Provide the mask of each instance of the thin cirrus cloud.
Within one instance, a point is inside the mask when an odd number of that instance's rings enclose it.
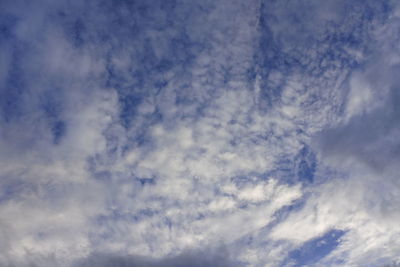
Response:
[[[395,264],[399,259],[399,232],[395,226],[399,218],[398,139],[398,33],[399,9],[394,1],[286,1],[178,1],[43,1],[35,2],[3,1],[0,6],[0,264],[7,266],[353,266]]]

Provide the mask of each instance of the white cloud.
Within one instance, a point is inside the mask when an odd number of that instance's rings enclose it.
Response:
[[[196,251],[223,246],[244,264],[278,266],[291,250],[333,228],[347,230],[337,248],[323,260],[327,265],[339,258],[350,266],[364,263],[378,257],[396,260],[399,233],[395,227],[400,215],[398,208],[397,150],[387,147],[397,147],[397,106],[389,103],[388,92],[395,92],[398,54],[392,46],[394,27],[363,21],[363,11],[352,10],[345,1],[330,1],[322,6],[316,1],[294,1],[289,6],[271,2],[235,1],[212,1],[191,5],[177,1],[176,8],[165,12],[157,6],[147,13],[145,0],[141,8],[124,3],[118,6],[99,7],[90,2],[87,8],[77,3],[37,5],[33,11],[20,11],[17,5],[7,11],[21,18],[13,32],[19,41],[31,43],[22,62],[21,80],[28,82],[26,92],[21,93],[22,118],[6,123],[1,120],[0,163],[1,190],[0,203],[0,264],[67,266],[77,259],[89,262],[99,253],[114,262],[148,262],[147,256],[163,259],[185,254],[188,249]],[[315,139],[314,149],[319,153],[318,184],[302,185],[297,179],[299,167],[293,162],[303,147],[307,147],[313,134],[324,129]],[[59,96],[58,119],[66,123],[60,143],[54,144],[54,134],[40,106],[43,93],[56,91]],[[330,35],[351,34],[361,43],[368,30],[359,30],[364,24],[373,28],[376,42],[384,44],[380,50],[374,48],[374,43],[357,46],[326,42]],[[76,20],[82,16],[89,21],[83,30],[83,45],[74,44]],[[368,138],[359,138],[371,121],[386,126],[388,130],[372,129]],[[351,75],[352,66],[365,60],[365,69]],[[9,72],[11,59],[4,57],[0,69]],[[304,207],[284,208],[307,197]],[[379,51],[369,57],[365,54],[365,46]],[[334,29],[323,26],[329,23],[344,25]],[[169,59],[177,61],[166,67],[161,63]],[[283,183],[288,175],[294,183],[290,185]],[[388,118],[393,120],[387,124],[378,122]],[[1,85],[7,79],[0,75]],[[126,108],[124,101],[132,103]],[[108,254],[124,256],[114,258]]]

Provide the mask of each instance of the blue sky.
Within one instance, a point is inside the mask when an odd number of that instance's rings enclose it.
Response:
[[[399,124],[400,6],[395,0],[325,0],[216,0],[14,1],[2,0],[0,4],[0,266],[68,266],[72,267],[101,266],[384,266],[400,264],[400,186],[398,162],[400,158]]]

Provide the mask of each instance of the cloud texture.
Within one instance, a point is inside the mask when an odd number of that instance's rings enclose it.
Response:
[[[0,2],[0,265],[7,266],[274,266],[383,266],[400,262],[400,186],[398,162],[400,158],[399,89],[398,71],[400,64],[399,35],[400,9],[395,1],[314,1],[232,0],[202,1],[189,0],[85,1],[5,1]]]

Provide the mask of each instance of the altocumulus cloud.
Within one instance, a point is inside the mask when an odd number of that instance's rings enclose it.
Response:
[[[206,1],[184,0],[90,1],[5,1],[0,4],[0,265],[5,266],[289,266],[385,266],[400,261],[400,231],[397,225],[400,219],[399,144],[399,34],[400,8],[395,1],[348,1],[340,0],[316,1],[228,0]]]

